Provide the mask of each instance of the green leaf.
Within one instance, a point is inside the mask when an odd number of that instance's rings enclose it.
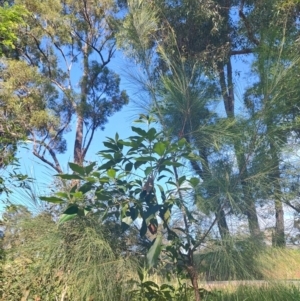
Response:
[[[66,201],[62,199],[57,197],[51,196],[53,197],[40,197],[41,200],[44,201],[51,203],[60,204],[64,203]]]
[[[74,174],[70,175],[72,174],[64,174],[60,175],[56,175],[63,179],[69,180],[80,179],[78,180],[83,180],[83,178],[78,175]]]
[[[194,177],[188,180],[192,187],[195,188],[199,185],[200,181],[199,178]]]
[[[111,160],[107,162],[98,167],[98,170],[107,170],[111,168],[114,164],[113,160]]]
[[[166,147],[165,143],[164,143],[160,141],[156,143],[155,143],[153,147],[154,152],[160,156],[163,156],[164,152],[165,154]]]
[[[180,147],[184,146],[187,142],[185,138],[181,138],[178,142],[178,146]]]
[[[153,267],[156,263],[160,254],[161,250],[162,236],[161,234],[158,234],[152,245],[147,254],[147,261],[149,268]]]
[[[123,232],[124,232],[129,228],[133,221],[132,220],[130,216],[127,216],[123,218],[122,221],[121,227]]]
[[[178,181],[179,187],[186,181],[186,177],[184,176],[183,176],[179,178]]]
[[[69,166],[71,169],[73,171],[77,173],[82,176],[86,175],[85,174],[85,170],[84,167],[78,165],[74,163],[69,162]]]
[[[151,156],[145,156],[141,157],[138,157],[134,159],[137,161],[147,162],[150,161],[157,161],[157,159],[155,157]]]
[[[73,197],[73,198],[80,199],[82,198],[83,194],[81,191],[76,191],[72,193],[71,193]]]
[[[142,237],[146,234],[147,230],[147,226],[145,221],[143,219],[142,225],[140,231],[140,236]]]
[[[117,142],[119,143],[126,146],[131,146],[132,148],[132,142],[128,141],[120,140]]]
[[[71,214],[73,215],[66,214],[62,214],[59,220],[59,224],[61,224],[67,221],[74,219],[77,215],[78,214]]]
[[[106,146],[106,147],[115,151],[119,151],[119,147],[116,145],[109,142],[103,142],[104,146]]]
[[[84,194],[92,190],[93,186],[93,183],[89,182],[86,182],[86,183],[82,185],[79,189],[79,191],[83,193]]]
[[[134,164],[134,168],[137,169],[142,165],[146,163],[147,162],[140,161],[136,161]]]
[[[150,130],[148,131],[146,136],[147,138],[150,142],[154,140],[156,136],[157,132],[155,128],[150,128],[152,129],[148,129]]]
[[[161,205],[156,204],[154,205],[150,203],[148,209],[147,207],[147,211],[144,211],[143,214],[143,218],[146,222],[147,225],[151,219],[154,218],[155,218],[157,212],[158,212]]]
[[[164,214],[164,220],[168,225],[169,221],[170,223],[171,213],[169,209],[168,208]]]
[[[180,167],[184,165],[178,162],[175,162],[167,160],[165,162],[164,160],[162,164],[168,166]]]
[[[116,171],[114,169],[110,169],[107,171],[107,175],[111,178],[115,178],[116,174]]]
[[[125,171],[127,172],[131,172],[131,171],[133,167],[133,163],[130,162],[126,164],[125,167]]]
[[[135,127],[131,127],[132,131],[137,133],[139,135],[143,137],[146,137],[147,135],[146,131],[140,128]]]
[[[91,163],[91,164],[84,167],[85,171],[85,174],[88,175],[92,172],[96,164],[96,162],[95,162]]]
[[[77,204],[73,204],[69,206],[64,212],[64,214],[70,215],[75,214],[79,213],[78,212],[78,208],[79,209]]]
[[[145,176],[147,176],[152,172],[154,168],[150,166],[149,166],[144,170]]]
[[[64,192],[58,192],[55,194],[59,197],[60,197],[68,199],[69,197],[68,193]]]

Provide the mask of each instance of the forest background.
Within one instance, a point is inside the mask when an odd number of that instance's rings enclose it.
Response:
[[[50,1],[19,0],[1,3],[0,18],[1,57],[0,106],[1,130],[1,168],[9,174],[0,178],[3,201],[1,255],[1,299],[7,300],[173,300],[218,298],[199,288],[199,279],[226,280],[300,278],[296,267],[299,261],[299,121],[299,0],[258,1],[231,1],[227,0],[187,1]],[[29,159],[16,155],[24,145],[40,163],[52,170],[46,192],[41,196],[41,175],[34,179],[17,166]],[[131,118],[126,110],[119,114],[128,104],[138,111],[134,125],[126,131],[123,121]],[[177,279],[179,285],[167,284],[160,286],[154,281],[146,281],[149,274],[154,273],[163,279]],[[113,126],[116,134],[108,135],[104,128],[109,120],[115,120]],[[191,293],[180,278],[189,277],[192,286]],[[17,202],[11,191],[16,189],[24,191]],[[99,160],[95,161],[92,152],[97,153]],[[120,73],[125,84],[121,85]]]

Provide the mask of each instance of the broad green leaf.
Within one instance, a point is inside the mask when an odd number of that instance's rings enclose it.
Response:
[[[63,179],[70,180],[78,180],[76,179],[80,180],[83,180],[83,178],[78,175],[74,174],[70,175],[72,174],[64,174],[60,175],[56,175]]]
[[[163,209],[165,210],[161,210],[160,215],[163,220],[166,224],[169,224],[171,216],[171,213],[169,209]]]
[[[114,162],[115,161],[111,160],[107,162],[98,167],[98,170],[107,170],[111,168],[114,164]]]
[[[118,146],[112,143],[108,142],[103,142],[104,146],[115,151],[119,151],[119,150]]]
[[[165,177],[166,177],[166,175],[162,175],[158,177],[157,180],[158,181]]]
[[[160,254],[161,250],[162,236],[161,234],[158,234],[152,245],[147,254],[147,258],[148,266],[149,268],[153,267],[156,263]]]
[[[145,156],[141,157],[138,157],[134,159],[137,161],[147,162],[150,161],[157,161],[157,159],[155,157],[151,156]]]
[[[145,221],[143,219],[142,225],[140,231],[140,236],[142,237],[146,234],[147,230],[147,226]]]
[[[110,169],[107,171],[107,175],[111,178],[115,178],[116,174],[116,171],[114,169]]]
[[[71,194],[74,198],[81,199],[83,195],[84,194],[80,191],[75,191],[75,192]]]
[[[134,168],[137,169],[142,165],[146,163],[147,162],[140,161],[136,161],[134,164]]]
[[[85,170],[84,167],[78,165],[74,163],[69,162],[69,166],[71,169],[73,171],[77,173],[82,176],[86,175],[85,174]]]
[[[69,206],[64,212],[64,214],[70,215],[75,214],[77,214],[79,209],[77,204],[73,204]]]
[[[40,197],[41,200],[44,201],[51,203],[60,204],[64,203],[66,201],[62,199],[57,197],[51,196],[53,197]]]
[[[127,216],[122,219],[121,227],[123,232],[124,232],[129,228],[133,221],[132,220],[130,216]]]
[[[155,128],[150,128],[152,129],[148,129],[150,130],[148,131],[146,136],[147,138],[150,142],[154,140],[156,136],[157,132]]]
[[[91,164],[84,167],[86,175],[89,175],[93,170],[96,164],[96,162],[95,162],[91,163]]]
[[[185,138],[181,138],[178,142],[178,146],[180,147],[184,146],[187,142]]]
[[[150,204],[149,205],[147,209],[147,211],[143,211],[143,218],[146,222],[148,224],[150,219],[152,219],[156,214],[159,210],[161,206],[162,205],[154,204],[156,205]]]
[[[132,131],[135,132],[139,135],[143,137],[146,137],[147,135],[146,131],[140,128],[136,127],[131,127]]]
[[[68,199],[69,198],[69,194],[65,192],[58,192],[55,194],[59,197],[65,198]]]
[[[132,142],[129,141],[119,140],[118,139],[118,143],[122,144],[126,146],[132,146]]]
[[[73,215],[67,214],[62,214],[59,220],[59,224],[61,224],[67,221],[74,219],[76,216],[77,218],[77,214],[71,214]]]
[[[130,217],[131,217],[134,222],[138,216],[138,209],[135,207],[130,207]]]
[[[178,162],[174,162],[169,160],[164,160],[166,161],[163,161],[162,165],[172,166],[176,167],[180,167],[184,165]]]
[[[155,143],[153,147],[154,152],[160,156],[163,156],[164,152],[165,154],[166,147],[165,143],[164,143],[160,141],[156,143]]]
[[[188,180],[192,187],[195,188],[199,185],[200,181],[199,178],[194,177]]]
[[[86,183],[82,185],[79,189],[79,191],[83,193],[84,194],[92,190],[93,186],[93,183],[89,182],[86,182]]]
[[[179,187],[186,181],[186,177],[184,176],[183,176],[178,179],[178,183]]]
[[[131,172],[131,171],[133,167],[133,163],[132,162],[128,162],[125,166],[125,171],[127,172]]]
[[[147,176],[153,171],[153,167],[149,166],[144,170],[145,176]]]

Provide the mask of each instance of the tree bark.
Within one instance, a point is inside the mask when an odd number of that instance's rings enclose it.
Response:
[[[275,201],[274,199],[275,215],[275,233],[273,239],[273,245],[279,247],[285,247],[285,243],[284,222],[284,214],[283,205],[281,199],[281,194],[282,194],[280,182],[280,174],[279,163],[280,165],[278,154],[275,146],[273,142],[272,141],[270,142],[271,154],[272,158],[274,162],[274,169],[271,176],[271,179],[273,183],[274,187],[274,195]]]
[[[255,202],[253,198],[249,189],[248,184],[246,180],[248,175],[247,164],[245,154],[242,145],[237,139],[234,143],[234,148],[238,166],[240,176],[240,180],[245,200],[246,206],[244,210],[245,215],[247,216],[250,234],[257,237],[260,235],[260,231]],[[230,56],[226,65],[227,69],[227,84],[225,79],[224,67],[220,65],[219,68],[219,80],[222,93],[223,97],[224,105],[227,118],[235,118],[234,89],[233,85],[232,72],[232,67],[231,63]]]
[[[221,238],[224,239],[229,237],[230,233],[226,219],[226,214],[224,208],[224,203],[223,205],[219,203],[217,210],[215,211],[215,215],[217,220],[217,224]],[[207,175],[210,173],[207,156],[205,154],[205,150],[201,149],[203,150],[199,150],[200,155],[204,162],[203,161],[204,165],[202,169],[197,162],[191,160],[191,164],[193,169],[200,178],[204,181],[207,179]],[[209,196],[213,196],[214,192],[212,191],[213,192],[208,191]]]
[[[195,295],[195,301],[201,301],[201,298],[198,283],[198,274],[196,269],[193,264],[186,266],[187,271],[191,280]]]
[[[219,208],[221,207],[219,206],[218,210],[216,213],[217,223],[220,235],[222,239],[223,240],[224,240],[229,237],[230,234],[228,226],[226,219],[226,214],[223,208]]]
[[[87,101],[88,87],[87,89],[88,77],[89,64],[88,61],[88,46],[87,41],[82,48],[83,54],[83,74],[81,84],[81,100],[79,104],[78,104],[76,108],[77,118],[76,130],[74,148],[74,163],[75,163],[79,165],[83,165],[84,156],[83,149],[83,142],[84,120],[84,109]]]

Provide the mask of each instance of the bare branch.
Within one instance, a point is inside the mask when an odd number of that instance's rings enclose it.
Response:
[[[92,130],[92,131],[86,147],[83,149],[82,158],[83,161],[85,157],[88,150],[93,139],[94,134],[95,130],[95,128],[93,125]]]
[[[52,167],[54,169],[59,173],[62,173],[62,170],[58,160],[55,153],[52,148],[48,145],[41,141],[36,140],[35,138],[31,139],[29,138],[30,141],[33,141],[34,145],[33,154],[48,165]],[[44,157],[44,155],[40,155],[38,151],[36,149],[38,143],[39,146],[43,146],[48,151],[54,162],[55,163],[53,163]]]
[[[254,49],[248,48],[244,48],[246,49],[236,50],[231,50],[229,54],[231,55],[229,56],[240,55],[250,54],[254,53]]]
[[[249,22],[243,11],[244,5],[245,0],[241,0],[240,6],[239,9],[239,15],[240,17],[243,21],[245,25],[248,35],[248,37],[252,43],[253,42],[256,45],[258,46],[260,43],[260,42],[254,35],[253,31]]]

